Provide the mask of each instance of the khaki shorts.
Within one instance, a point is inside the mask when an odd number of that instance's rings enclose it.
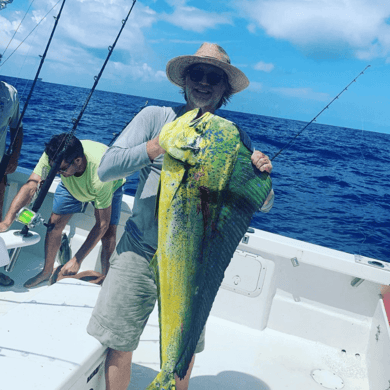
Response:
[[[154,279],[154,275],[149,266],[149,262],[143,257],[131,251],[123,250],[129,247],[127,233],[125,232],[111,258],[109,272],[104,282],[87,328],[87,332],[98,340],[103,345],[119,351],[134,351],[138,346],[141,335],[145,327],[150,314],[153,310],[157,299],[157,289]],[[205,330],[204,328],[194,353],[203,352],[205,341]]]

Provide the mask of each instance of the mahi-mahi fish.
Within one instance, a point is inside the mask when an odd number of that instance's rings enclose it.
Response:
[[[251,163],[251,147],[249,137],[232,122],[208,112],[195,120],[199,110],[192,110],[162,128],[159,139],[160,145],[166,150],[160,180],[156,213],[158,217],[158,249],[150,265],[155,274],[158,293],[161,371],[147,389],[170,390],[175,389],[175,374],[182,379],[186,374],[200,336],[210,312],[215,297],[224,277],[224,273],[241,239],[249,226],[253,214],[261,208],[273,187],[268,173],[258,171]]]

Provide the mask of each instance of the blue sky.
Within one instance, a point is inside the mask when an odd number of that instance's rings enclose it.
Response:
[[[165,75],[165,64],[177,55],[193,54],[202,42],[216,42],[226,49],[233,63],[246,73],[251,83],[248,89],[234,96],[227,109],[269,116],[309,121],[336,95],[370,63],[370,67],[317,121],[321,123],[372,131],[390,133],[390,1],[376,0],[236,0],[220,2],[209,0],[188,1],[184,0],[138,0],[131,16],[98,88],[110,91],[180,102],[182,98],[177,87],[169,83]],[[46,81],[90,88],[107,54],[107,47],[112,44],[130,5],[130,0],[68,0],[40,76]],[[59,3],[48,17],[0,69],[0,74],[30,79],[34,77],[39,63],[38,55],[43,53],[59,8]],[[0,54],[4,51],[31,2],[26,0],[15,0],[0,12]],[[15,37],[4,54],[3,62],[56,2],[51,0],[35,0]]]

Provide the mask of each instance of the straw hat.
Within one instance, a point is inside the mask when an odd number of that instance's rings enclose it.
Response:
[[[222,47],[216,44],[210,43],[203,43],[194,55],[179,56],[174,58],[169,61],[166,67],[167,78],[174,84],[181,87],[185,87],[185,81],[184,72],[190,65],[200,63],[211,64],[223,70],[226,74],[233,93],[237,93],[245,89],[249,84],[249,80],[242,71],[230,64],[230,58]]]

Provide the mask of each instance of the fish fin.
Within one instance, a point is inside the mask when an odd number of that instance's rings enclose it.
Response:
[[[144,389],[146,390],[176,390],[176,384],[173,372],[166,372],[163,370],[158,373],[156,377],[153,381],[149,386]]]
[[[160,175],[159,183],[156,196],[155,211],[155,218],[158,219],[159,202],[160,198],[161,190],[161,177]]]

